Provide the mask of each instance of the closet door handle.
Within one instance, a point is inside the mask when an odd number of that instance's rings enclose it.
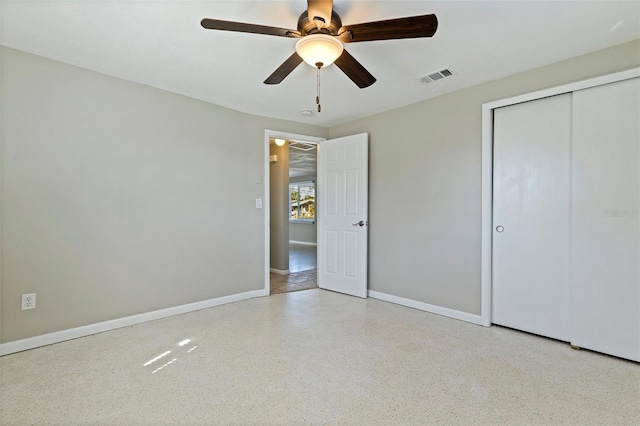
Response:
[[[499,225],[495,228],[498,233],[502,233],[504,231],[504,227],[500,225]]]

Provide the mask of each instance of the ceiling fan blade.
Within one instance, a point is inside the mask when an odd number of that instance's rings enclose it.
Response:
[[[303,60],[295,51],[291,56],[280,65],[264,82],[264,84],[278,84],[284,80]]]
[[[340,40],[346,43],[368,41],[411,38],[430,37],[434,35],[438,26],[438,20],[434,14],[394,19],[344,26],[339,30]]]
[[[275,27],[252,24],[205,18],[200,23],[206,29],[242,32],[277,36],[288,37],[300,37],[301,35],[298,31]]]
[[[365,88],[375,83],[376,79],[352,56],[344,49],[343,52],[339,58],[334,62],[336,66],[342,70],[358,87]]]
[[[323,26],[328,26],[331,22],[332,13],[333,5],[333,0],[307,0],[308,8],[308,18],[311,22],[315,24],[314,19],[319,17],[323,22]]]

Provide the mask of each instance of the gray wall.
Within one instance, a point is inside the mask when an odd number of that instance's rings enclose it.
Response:
[[[289,171],[289,152],[288,143],[280,147],[274,144],[270,144],[270,155],[277,155],[277,161],[270,164],[270,267],[282,271],[288,271],[289,267],[289,223],[288,219],[289,199],[288,187]]]
[[[291,241],[313,243],[317,243],[317,228],[315,220],[313,223],[301,223],[289,222],[289,240]],[[290,178],[288,182],[301,182],[316,181],[318,176],[314,175],[313,176],[309,176]],[[316,204],[316,212],[317,210],[317,202]]]
[[[264,210],[255,209],[255,198],[264,196],[264,130],[271,129],[322,137],[328,136],[325,128],[254,116],[2,47],[2,248],[0,341],[5,342],[135,314],[264,288]],[[21,293],[37,292],[37,310],[19,311]]]
[[[253,116],[9,49],[1,48],[2,70],[2,248],[0,342],[4,342],[149,311],[262,288],[264,265],[264,211],[255,209],[255,198],[264,196],[258,176],[263,174],[264,128],[323,137],[334,137],[363,132],[370,132],[370,289],[476,314],[480,313],[480,201],[481,103],[640,65],[640,41],[636,41],[328,129]],[[33,311],[19,311],[20,293],[38,292],[38,308]],[[410,199],[411,212],[398,208]]]
[[[370,162],[369,241],[370,289],[389,294],[475,314],[480,314],[481,173],[481,107],[482,103],[604,74],[640,65],[640,41],[635,41],[495,81],[359,120],[330,129],[330,138],[365,132],[370,133]]]

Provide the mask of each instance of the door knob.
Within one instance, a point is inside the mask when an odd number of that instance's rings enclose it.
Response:
[[[504,231],[504,227],[500,225],[499,224],[496,228],[496,230],[498,233],[502,233]]]
[[[352,226],[358,226],[362,227],[365,226],[365,222],[362,220],[356,223],[352,224]]]

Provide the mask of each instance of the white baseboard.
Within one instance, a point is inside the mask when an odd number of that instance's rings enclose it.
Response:
[[[69,329],[15,341],[0,344],[0,356],[36,348],[86,336],[163,318],[195,311],[220,305],[263,296],[269,296],[268,290],[262,289],[207,300],[149,312]]]
[[[391,295],[370,290],[368,292],[369,297],[397,304],[416,309],[468,322],[479,325],[482,325],[482,317],[479,315],[472,314],[426,303]]]
[[[286,275],[290,274],[290,270],[281,270],[273,268],[270,268],[270,271],[280,275]]]
[[[310,242],[298,241],[290,240],[289,243],[297,244],[302,245],[317,246],[317,243]]]

